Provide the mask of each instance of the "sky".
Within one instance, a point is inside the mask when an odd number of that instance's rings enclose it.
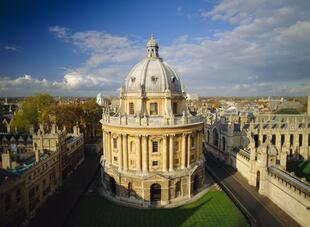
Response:
[[[119,89],[124,83],[130,69],[146,55],[146,43],[152,31],[159,44],[159,55],[177,71],[187,92],[205,96],[306,96],[310,87],[310,0],[183,0],[175,1],[155,0],[133,1],[105,0],[87,1],[69,0],[37,1],[1,0],[0,5],[0,96],[25,96],[40,92],[47,92],[56,96],[95,96],[99,92],[110,95],[118,95]]]

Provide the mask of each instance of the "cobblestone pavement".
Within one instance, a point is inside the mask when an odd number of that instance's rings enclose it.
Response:
[[[286,226],[295,227],[300,225],[276,205],[272,201],[266,197],[259,194],[255,187],[248,185],[247,181],[237,172],[232,168],[228,166],[222,164],[217,161],[210,155],[206,155],[207,162],[206,160],[207,169],[219,180],[219,184],[228,191],[228,193],[232,199],[236,201],[237,205],[246,213],[250,220],[252,226],[264,226],[269,227]]]
[[[74,207],[78,201],[80,197],[87,189],[90,183],[91,183],[99,168],[100,155],[93,153],[86,153],[84,161],[71,176],[66,179],[62,187],[46,201],[35,217],[31,220],[28,226],[41,227],[54,227],[63,226],[67,218]]]

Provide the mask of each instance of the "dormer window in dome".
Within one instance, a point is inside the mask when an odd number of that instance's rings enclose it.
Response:
[[[171,80],[173,84],[176,80],[176,77],[174,76],[173,77],[172,75]]]
[[[131,77],[131,82],[134,83],[136,79],[135,77]]]
[[[151,77],[152,82],[156,83],[158,79],[158,77],[154,76]]]

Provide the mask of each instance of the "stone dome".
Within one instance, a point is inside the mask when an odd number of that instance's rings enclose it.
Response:
[[[139,63],[135,65],[129,73],[126,80],[125,87],[125,92],[130,93],[141,93],[141,91],[148,93],[159,93],[170,92],[173,94],[182,94],[182,88],[179,76],[177,74],[163,59],[159,57],[158,52],[158,44],[152,35],[150,39],[147,43],[147,56],[142,59]]]

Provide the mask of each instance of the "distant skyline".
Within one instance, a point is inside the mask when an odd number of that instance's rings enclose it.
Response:
[[[187,92],[205,96],[307,96],[310,85],[310,0],[251,0],[149,1],[65,1],[32,1],[4,0],[0,2],[0,96],[22,96],[31,95],[37,92],[47,92],[56,96],[94,96],[99,92],[111,95],[118,95],[118,89],[123,85],[129,71],[146,53],[145,45],[152,31],[159,43],[159,55],[178,72]]]

